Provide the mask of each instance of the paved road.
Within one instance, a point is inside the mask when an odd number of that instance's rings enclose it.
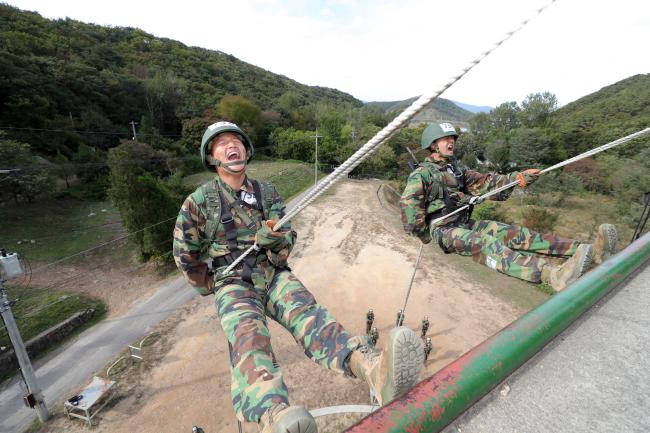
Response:
[[[510,389],[506,392],[503,384],[481,400],[444,431],[446,433],[525,433],[544,432],[567,433],[616,432],[650,433],[650,284],[650,263],[646,267],[624,285],[596,304],[591,310],[559,336],[542,351],[504,382]]]
[[[104,321],[80,334],[77,338],[35,363],[36,374],[39,386],[44,390],[45,401],[50,407],[82,385],[89,376],[105,365],[127,346],[137,340],[156,324],[167,317],[179,307],[197,294],[183,279],[178,278],[158,290],[153,296],[137,305],[124,316]],[[23,391],[21,387],[22,383],[17,377],[2,387],[0,394],[0,432],[5,433],[20,432],[35,416],[35,412],[25,407],[22,402]]]
[[[104,321],[80,334],[77,338],[54,351],[44,358],[34,363],[38,383],[43,391],[46,404],[50,407],[83,385],[85,380],[104,366],[126,347],[141,338],[155,325],[170,315],[180,306],[198,294],[180,277],[159,288],[154,295],[138,304],[122,317]],[[36,417],[36,412],[23,406],[22,397],[24,393],[22,381],[17,377],[4,383],[0,389],[0,433],[13,433],[21,431]],[[289,210],[309,191],[305,191],[291,200],[286,206]]]

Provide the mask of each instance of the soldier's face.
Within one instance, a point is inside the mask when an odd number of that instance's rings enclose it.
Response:
[[[246,152],[245,146],[237,134],[229,132],[223,132],[213,139],[210,152],[212,157],[224,163],[236,161],[242,161],[242,164],[232,165],[227,168],[233,171],[240,171],[245,168]]]
[[[438,153],[443,156],[450,157],[454,155],[454,151],[456,140],[456,136],[448,136],[440,138],[433,142],[431,148],[434,153]]]

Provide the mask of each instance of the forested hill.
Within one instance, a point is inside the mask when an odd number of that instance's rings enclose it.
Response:
[[[210,117],[223,95],[238,95],[257,105],[266,115],[264,124],[286,124],[307,128],[317,105],[358,107],[363,104],[350,95],[333,89],[307,86],[239,60],[222,52],[187,46],[177,41],[157,37],[138,29],[92,25],[69,19],[48,20],[35,13],[23,11],[5,4],[0,5],[0,126],[9,136],[31,144],[33,149],[51,155],[58,149],[68,152],[77,148],[80,142],[104,149],[116,144],[120,138],[130,138],[132,120],[139,122],[144,118],[147,128],[155,127],[158,133],[176,139],[180,136],[183,122],[191,118]],[[34,129],[64,131],[70,133],[48,134]],[[78,131],[94,132],[85,135]]]
[[[460,107],[453,102],[443,98],[437,98],[414,117],[411,123],[425,123],[446,120],[463,124],[474,114]],[[383,102],[370,102],[368,105],[379,107],[389,114],[397,115],[413,103],[418,97],[414,97],[403,101]]]
[[[597,145],[601,145],[650,126],[650,74],[642,74],[630,77],[577,100],[559,109],[552,114],[553,123],[561,133],[569,154],[579,153]],[[645,141],[650,143],[649,138]]]

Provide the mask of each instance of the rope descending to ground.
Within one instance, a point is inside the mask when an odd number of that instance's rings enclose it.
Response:
[[[526,26],[531,20],[539,15],[556,0],[551,1],[535,11],[533,15],[520,23],[516,28],[507,33],[487,50],[483,52],[467,66],[457,75],[451,78],[439,88],[428,94],[424,94],[399,115],[324,179],[312,188],[302,200],[294,207],[279,221],[272,228],[277,231],[282,225],[290,220],[315,200],[320,195],[344,177],[377,149],[380,145],[386,141],[399,129],[405,125],[426,106],[436,99],[447,89],[463,77],[497,48]],[[251,252],[259,248],[254,244],[224,270],[222,275],[227,275]]]

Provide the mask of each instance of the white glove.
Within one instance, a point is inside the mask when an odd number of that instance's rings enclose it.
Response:
[[[480,196],[472,196],[469,200],[469,204],[472,205],[477,205],[483,202],[484,200],[484,198]]]

